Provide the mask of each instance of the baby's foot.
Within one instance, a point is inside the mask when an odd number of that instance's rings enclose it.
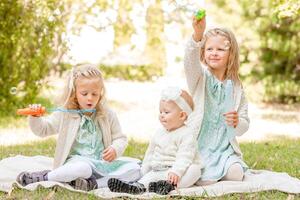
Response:
[[[113,192],[125,193],[134,194],[140,194],[145,192],[146,190],[146,189],[143,184],[136,182],[128,182],[124,181],[114,178],[110,178],[108,181],[108,185],[109,189]]]
[[[169,193],[171,191],[175,189],[175,186],[167,181],[163,180],[161,180],[157,182],[150,182],[149,185],[149,189],[148,187],[149,192],[154,192],[158,194],[165,195]]]

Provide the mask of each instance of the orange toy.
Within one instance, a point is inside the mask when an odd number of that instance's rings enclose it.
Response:
[[[27,115],[38,116],[42,116],[44,113],[45,115],[46,109],[45,107],[41,107],[38,109],[26,108],[22,109],[18,109],[17,112],[18,115]]]

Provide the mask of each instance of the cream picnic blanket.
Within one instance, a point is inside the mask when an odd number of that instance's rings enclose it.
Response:
[[[189,188],[181,189],[171,192],[170,195],[195,196],[219,196],[231,193],[238,193],[253,192],[269,190],[277,190],[289,193],[300,194],[300,180],[292,177],[285,173],[281,173],[263,170],[247,170],[244,181],[240,182],[228,181],[222,181],[212,185],[202,187],[200,186],[196,186]],[[36,171],[40,170],[51,169],[53,158],[42,156],[37,156],[31,157],[19,155],[18,156],[6,158],[0,161],[0,191],[8,192],[13,188],[13,184],[21,188],[23,187],[15,182],[17,175],[22,171]],[[141,195],[133,195],[121,193],[111,193],[107,187],[88,192],[103,198],[110,198],[124,196],[146,199],[147,198],[159,197],[159,195],[152,193],[145,193]],[[55,182],[47,181],[28,185],[23,189],[34,190],[40,185],[47,188],[55,186],[59,186],[75,191],[70,185]]]

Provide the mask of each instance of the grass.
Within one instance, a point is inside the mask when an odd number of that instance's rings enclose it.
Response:
[[[250,168],[259,169],[263,169],[275,171],[280,172],[286,172],[290,175],[295,177],[300,178],[300,139],[295,140],[284,137],[276,137],[264,142],[256,143],[242,143],[241,145],[244,155],[244,160],[246,161]]]
[[[286,172],[290,175],[295,177],[300,178],[300,139],[296,140],[281,137],[279,138],[274,138],[268,141],[257,143],[242,143],[241,148],[244,153],[244,159],[251,168],[271,170],[281,172]],[[84,194],[76,192],[72,192],[62,188],[56,187],[51,189],[39,188],[33,192],[17,188],[13,190],[11,194],[0,192],[0,199],[59,199],[100,199],[92,194]],[[29,144],[1,147],[0,148],[0,159],[20,154],[29,156],[38,155],[53,156],[55,148],[55,140],[53,138]],[[202,198],[205,199],[228,199],[232,200],[237,199],[300,199],[300,195],[292,195],[277,191],[266,191],[266,192],[235,194],[230,194],[215,198]],[[125,156],[130,156],[142,159],[147,147],[147,143],[141,143],[131,140],[128,147],[125,152]],[[198,197],[171,197],[175,199],[198,199]]]

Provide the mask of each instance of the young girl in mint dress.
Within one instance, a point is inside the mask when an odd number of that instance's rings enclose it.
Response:
[[[64,91],[63,107],[47,116],[29,116],[30,129],[37,135],[43,137],[54,134],[58,134],[53,170],[48,170],[36,172],[23,172],[18,175],[17,182],[24,186],[35,182],[44,181],[54,181],[68,183],[76,189],[87,190],[96,189],[102,187],[107,187],[107,179],[114,177],[127,181],[133,181],[140,178],[140,167],[136,162],[132,162],[122,159],[118,159],[123,153],[127,145],[127,138],[122,132],[117,116],[105,103],[105,89],[102,75],[98,68],[88,65],[84,65],[72,69]],[[40,109],[40,105],[35,104],[30,107],[34,109]]]
[[[238,75],[239,61],[239,55],[237,42],[232,32],[226,29],[216,28],[209,30],[204,36],[205,24],[205,18],[197,21],[194,17],[193,22],[194,34],[186,46],[184,62],[185,70],[188,85],[190,92],[193,96],[195,104],[200,108],[202,114],[198,139],[198,147],[203,165],[202,175],[197,184],[202,185],[212,184],[220,180],[242,181],[247,166],[242,159],[242,154],[235,136],[240,136],[247,131],[249,126],[248,107],[241,82]],[[200,61],[205,64],[201,65]]]

